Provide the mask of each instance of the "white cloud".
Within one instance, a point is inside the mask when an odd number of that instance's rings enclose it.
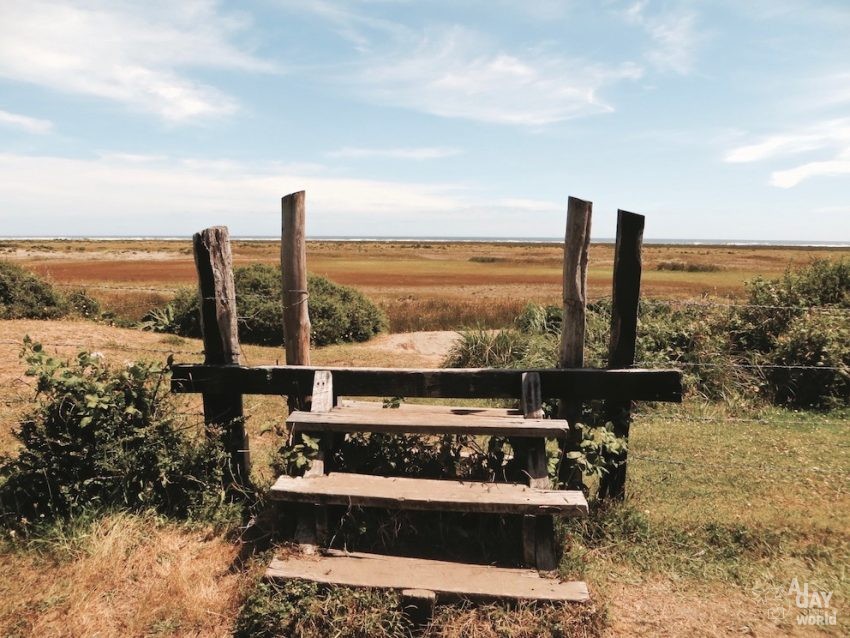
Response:
[[[354,87],[365,99],[383,104],[408,108],[443,117],[460,118],[493,123],[529,126],[542,126],[581,116],[614,110],[598,96],[601,88],[619,81],[639,78],[643,72],[635,64],[627,63],[611,67],[579,59],[570,59],[529,50],[518,53],[504,52],[470,30],[455,26],[422,36],[414,44],[396,52],[367,60],[355,75]]]
[[[166,120],[177,122],[208,116],[226,115],[238,108],[235,100],[212,86],[192,79],[185,74],[184,69],[201,68],[259,71],[271,71],[270,65],[237,47],[230,40],[247,25],[245,18],[221,13],[213,0],[191,0],[176,2],[157,0],[141,3],[129,1],[108,2],[104,0],[56,2],[29,0],[25,2],[0,2],[0,77],[39,85],[54,90],[92,96],[123,103],[135,110],[152,113]]]
[[[313,235],[426,234],[437,232],[476,236],[489,233],[546,234],[545,228],[561,228],[564,207],[542,200],[489,197],[462,183],[424,183],[338,177],[326,169],[269,163],[245,165],[234,161],[176,158],[115,153],[88,159],[0,154],[0,219],[7,234],[32,235],[49,229],[50,234],[137,235],[188,234],[208,225],[226,223],[236,235],[274,235],[279,227],[279,197],[290,192],[306,189],[308,202],[308,232]]]
[[[774,186],[781,188],[790,188],[796,186],[803,181],[812,177],[821,176],[829,176],[850,175],[850,159],[846,160],[837,159],[833,160],[812,162],[786,170],[772,172],[770,183]]]
[[[353,147],[345,147],[326,153],[328,157],[340,159],[381,158],[416,160],[423,160],[438,159],[460,155],[464,152],[457,148],[439,147],[397,148],[375,148]]]
[[[695,12],[682,9],[675,9],[652,13],[648,12],[649,0],[637,0],[621,12],[626,21],[639,26],[646,32],[652,42],[652,47],[647,53],[647,58],[656,68],[685,75],[691,72],[695,62],[696,52],[702,38],[697,29],[697,21]]]
[[[789,132],[769,136],[753,144],[738,147],[728,152],[725,158],[726,162],[750,162],[763,160],[810,151],[829,148],[850,146],[850,118],[828,120],[802,129],[793,130]]]
[[[771,172],[770,184],[780,188],[791,188],[810,178],[820,176],[834,176],[850,173],[850,118],[843,118],[824,121],[805,128],[769,136],[755,143],[735,148],[727,153],[725,161],[733,163],[753,162],[771,160],[808,152],[828,153],[834,157],[808,162],[794,167]]]
[[[54,126],[51,121],[9,112],[4,110],[0,110],[0,126],[5,126],[24,130],[29,133],[38,134],[44,134],[50,132]]]

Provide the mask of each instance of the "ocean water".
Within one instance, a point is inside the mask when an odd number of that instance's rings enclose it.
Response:
[[[463,237],[439,236],[407,237],[401,236],[310,236],[307,241],[379,242],[410,243],[447,243],[458,242],[481,243],[559,244],[563,242],[563,237]],[[763,240],[691,239],[657,238],[644,238],[644,245],[720,246],[741,247],[753,246],[832,248],[850,248],[850,241]],[[38,240],[42,241],[61,240],[126,241],[130,240],[187,241],[189,236],[1,236],[0,240]],[[232,236],[232,239],[242,241],[276,241],[280,237],[270,236]],[[614,244],[615,238],[592,238],[592,243],[603,244]]]

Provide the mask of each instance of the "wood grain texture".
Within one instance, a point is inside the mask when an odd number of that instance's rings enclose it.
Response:
[[[394,396],[440,398],[520,398],[522,370],[504,369],[422,369],[309,367],[305,366],[229,366],[175,365],[172,369],[172,390],[176,392],[219,392],[236,391],[246,394],[286,395],[299,388],[308,393],[317,369],[329,370],[333,375],[335,393],[340,396]],[[541,382],[541,393],[544,398],[618,399],[680,402],[682,397],[682,376],[680,370],[610,370],[586,369],[537,369]]]
[[[401,590],[408,589],[425,589],[435,592],[441,599],[462,597],[478,600],[534,600],[558,602],[583,602],[590,599],[586,584],[582,582],[564,582],[550,578],[542,578],[535,570],[503,568],[421,559],[329,550],[317,556],[291,556],[283,560],[274,559],[264,575],[271,580],[301,579],[324,584],[334,584],[347,586]]]
[[[447,413],[406,411],[399,409],[386,409],[379,406],[372,410],[355,409],[351,410],[344,407],[338,407],[323,413],[295,411],[288,418],[286,423],[296,431],[307,432],[374,432],[404,434],[459,434],[501,436],[543,437],[555,438],[565,436],[567,421],[542,419],[525,419],[515,416],[472,416]]]
[[[568,210],[564,249],[563,280],[563,317],[559,359],[559,368],[581,368],[584,364],[587,291],[587,271],[592,211],[592,203],[570,196],[568,204]],[[564,456],[560,468],[560,477],[571,489],[583,489],[583,477],[577,463],[565,455],[580,449],[582,433],[576,426],[581,416],[583,397],[562,396],[559,405],[559,416],[567,420],[573,428],[570,433],[560,444]]]
[[[282,221],[281,254],[283,326],[286,361],[288,365],[310,365],[310,336],[311,328],[308,305],[305,227],[305,193],[301,191],[285,196],[282,200]],[[303,390],[295,394],[291,387],[288,394],[290,409],[309,409]]]
[[[587,503],[582,492],[555,490],[539,490],[516,484],[471,481],[384,477],[343,473],[333,473],[317,477],[297,477],[281,476],[272,487],[269,493],[270,498],[290,502],[330,505],[377,507],[393,509],[447,511],[511,514],[557,514],[565,516],[582,516],[587,514]]]
[[[636,345],[642,266],[642,243],[645,221],[644,216],[619,210],[613,270],[611,326],[608,357],[608,365],[612,368],[628,368],[634,364]],[[612,465],[617,465],[600,479],[599,498],[625,498],[625,489],[627,466],[627,457],[625,453],[608,461]],[[605,406],[606,419],[612,421],[615,435],[628,438],[631,420],[631,400],[609,399]]]
[[[228,365],[238,365],[241,361],[241,350],[238,338],[236,301],[232,265],[233,261],[228,229],[224,227],[211,227],[193,235],[194,258],[197,271],[199,286],[201,326],[205,357],[205,364]],[[250,474],[250,458],[248,438],[244,426],[243,402],[241,394],[236,388],[203,392],[204,421],[209,434],[222,432],[223,445],[230,458],[227,481],[240,485],[248,485]]]

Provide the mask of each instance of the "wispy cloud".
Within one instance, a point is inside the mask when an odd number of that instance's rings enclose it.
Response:
[[[734,148],[725,155],[725,162],[738,163],[774,160],[808,152],[818,152],[833,156],[826,159],[820,159],[784,169],[773,171],[770,177],[771,185],[783,188],[791,188],[810,178],[818,176],[834,176],[850,173],[850,117],[824,121],[808,127],[766,137],[754,143]]]
[[[167,229],[169,233],[188,234],[211,224],[229,223],[236,234],[274,234],[279,227],[279,198],[286,193],[304,189],[309,202],[308,232],[315,235],[434,234],[436,228],[460,235],[481,235],[484,228],[525,236],[561,226],[564,208],[543,200],[491,197],[464,183],[433,183],[342,177],[326,169],[264,162],[247,164],[232,160],[111,153],[88,159],[0,153],[0,198],[4,202],[0,217],[6,233],[32,233],[26,219],[36,217],[56,234],[150,234],[152,228]],[[145,193],[144,197],[127,197],[127,193]],[[48,175],[51,188],[43,188]]]
[[[340,159],[356,159],[381,158],[415,160],[425,160],[438,159],[460,155],[464,152],[458,148],[438,147],[398,148],[375,148],[353,147],[345,147],[326,153],[328,157]]]
[[[234,37],[248,25],[244,17],[222,13],[213,0],[195,0],[177,3],[159,0],[142,3],[70,0],[66,2],[31,1],[0,3],[0,77],[66,92],[92,96],[122,103],[135,110],[151,113],[165,120],[177,122],[232,113],[237,107],[236,100],[212,86],[192,79],[185,71],[192,68],[269,71],[271,65],[233,44]]]
[[[609,66],[582,59],[570,59],[533,50],[507,52],[475,32],[458,26],[421,35],[413,45],[392,54],[367,60],[355,74],[352,86],[365,100],[407,108],[447,118],[460,118],[491,123],[531,126],[542,126],[581,116],[614,110],[598,95],[601,89],[618,81],[638,79],[643,70],[631,63]]]
[[[0,110],[0,126],[4,126],[23,130],[29,133],[38,134],[44,134],[50,132],[53,127],[53,123],[47,120],[14,113],[3,110]]]
[[[621,12],[626,21],[641,27],[650,38],[652,45],[646,55],[649,62],[660,70],[686,75],[692,71],[695,61],[697,49],[702,38],[697,29],[697,16],[692,10],[680,7],[666,8],[660,11],[651,11],[649,0],[639,0],[634,2]]]
[[[782,188],[790,188],[795,186],[807,179],[818,176],[831,176],[850,175],[850,159],[837,159],[833,160],[812,162],[786,170],[772,172],[770,184]]]

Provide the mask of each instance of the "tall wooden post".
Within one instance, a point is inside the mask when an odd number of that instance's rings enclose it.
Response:
[[[193,238],[194,255],[199,284],[201,323],[206,364],[240,365],[241,361],[241,351],[238,337],[236,304],[229,233],[227,227],[212,227],[195,234]],[[249,484],[250,462],[248,439],[244,426],[242,394],[234,392],[203,393],[204,419],[209,433],[223,429],[225,449],[230,457],[230,480],[238,486],[245,486]]]
[[[565,243],[563,277],[563,295],[564,313],[560,349],[559,368],[579,368],[584,366],[584,350],[586,323],[587,283],[587,271],[592,211],[592,202],[569,197]],[[582,406],[581,401],[565,396],[560,403],[560,415],[569,421],[570,430],[565,441],[561,442],[563,458],[561,465],[560,478],[571,489],[584,489],[581,470],[568,453],[580,450],[581,433],[576,426],[580,419]]]
[[[282,234],[281,245],[282,297],[284,322],[284,340],[287,365],[310,365],[310,335],[311,327],[308,306],[305,225],[305,191],[301,191],[285,196],[282,200]],[[309,409],[306,403],[310,388],[294,388],[288,397],[290,411],[297,409]]]
[[[613,281],[611,323],[608,363],[608,368],[627,368],[634,366],[635,356],[642,262],[642,243],[645,220],[644,216],[620,210],[618,216]],[[626,453],[610,460],[608,475],[604,475],[600,483],[599,496],[623,499],[625,495],[626,467]],[[606,419],[611,420],[616,436],[628,438],[631,420],[631,401],[606,401]]]

